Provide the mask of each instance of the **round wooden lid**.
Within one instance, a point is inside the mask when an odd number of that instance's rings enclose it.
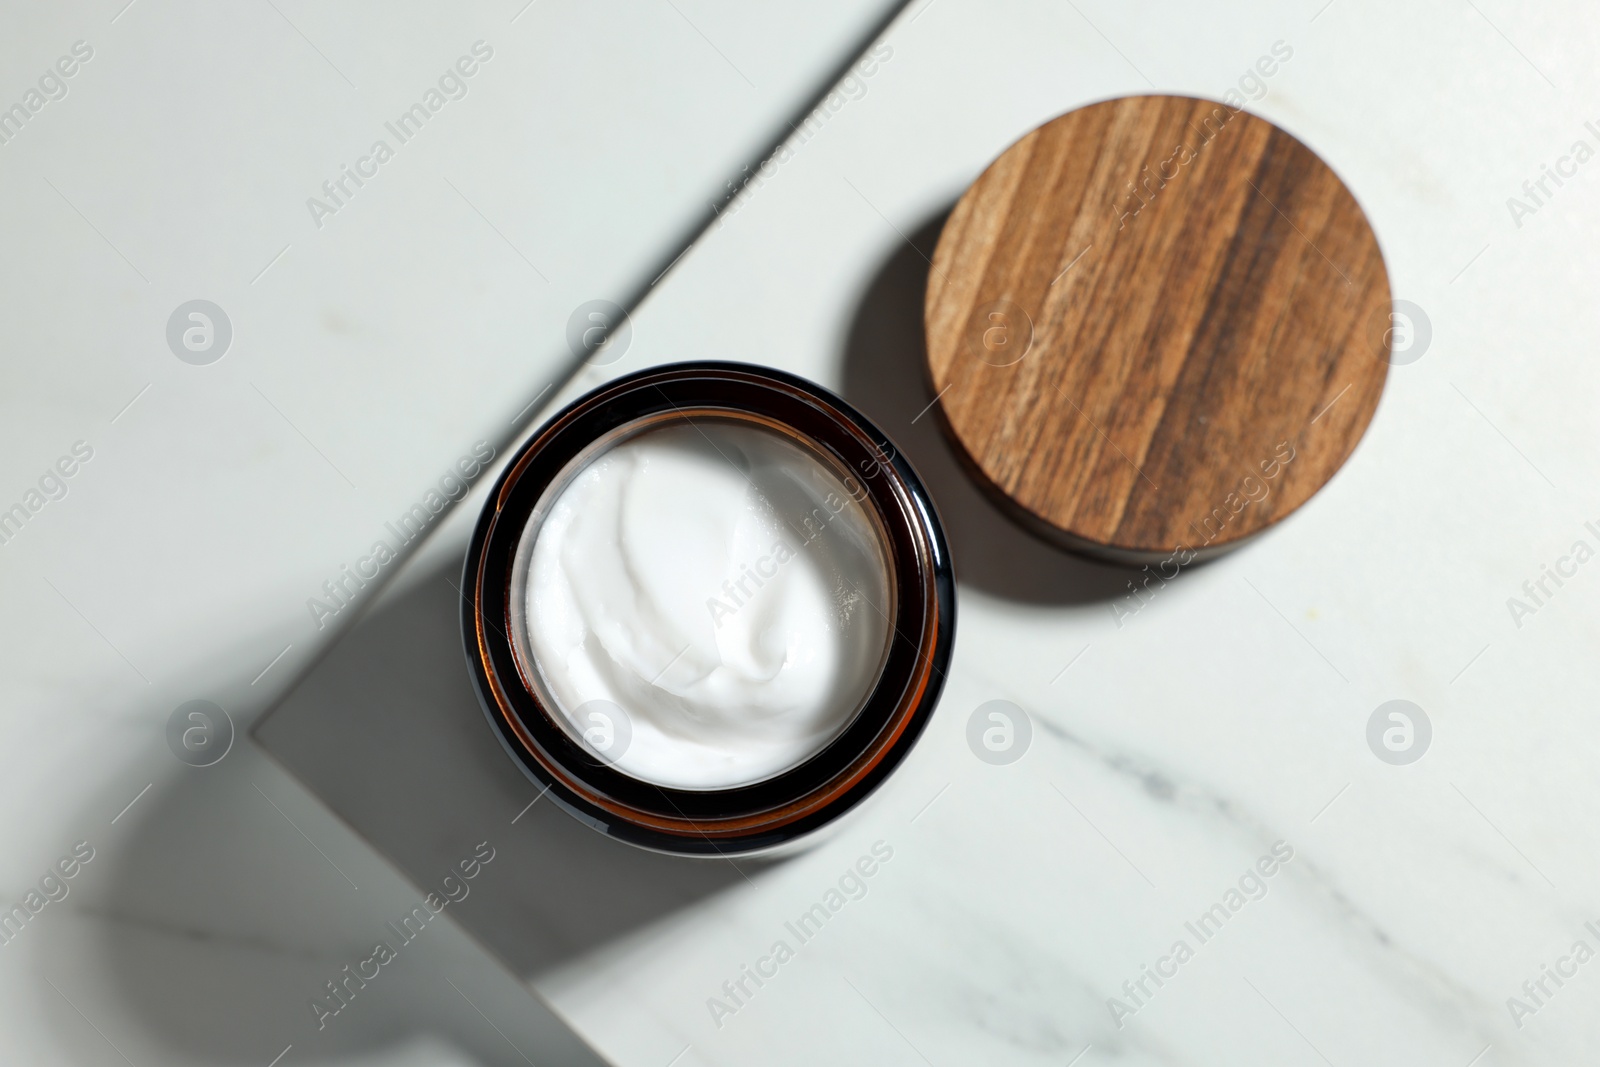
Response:
[[[1390,362],[1390,292],[1376,237],[1352,194],[1316,153],[1267,121],[1216,103],[1183,97],[1141,96],[1088,105],[1037,128],[1005,151],[964,194],[944,227],[932,264],[925,305],[929,368],[943,425],[978,478],[1023,524],[1070,548],[1125,561],[1152,562],[1177,554],[1181,563],[1216,553],[1284,518],[1320,488],[1347,459],[1373,416]]]

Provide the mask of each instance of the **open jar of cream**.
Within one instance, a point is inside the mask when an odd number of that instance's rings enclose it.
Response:
[[[953,639],[954,593],[948,550],[938,518],[918,478],[880,431],[838,398],[796,376],[740,363],[686,363],[648,369],[602,386],[556,415],[512,459],[481,515],[469,550],[464,580],[464,636],[475,685],[495,732],[526,773],[572,814],[609,835],[662,852],[710,856],[772,851],[830,823],[868,795],[907,754],[936,704]]]

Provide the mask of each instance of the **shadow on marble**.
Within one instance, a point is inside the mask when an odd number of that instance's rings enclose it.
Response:
[[[929,407],[933,399],[925,366],[924,297],[933,251],[953,204],[919,227],[881,266],[858,303],[847,338],[843,372],[843,396],[885,430],[909,458],[931,492],[948,534],[958,582],[1009,600],[1057,605],[1111,601],[1127,592],[1127,584],[1135,571],[1074,556],[1037,538],[1003,514],[967,475]]]
[[[110,1062],[104,1040],[82,1024],[94,1015],[138,1061],[155,1049],[170,1053],[173,1062],[262,1065],[292,1045],[297,1062],[372,1057],[398,1063],[450,1061],[497,1067],[523,1067],[527,1049],[542,1063],[597,1067],[604,1063],[557,1017],[456,931],[422,928],[408,945],[387,928],[420,901],[421,893],[382,873],[373,859],[355,854],[317,821],[244,736],[235,751],[213,768],[182,767],[162,751],[166,772],[118,829],[127,835],[96,857],[104,883],[77,904],[89,921],[69,937],[63,926],[52,927],[51,980],[74,993],[74,1001],[43,1000],[57,1030],[79,1044],[83,1062]],[[368,958],[380,939],[397,948],[398,956],[352,994],[345,1009],[321,1022],[310,1006],[331,981],[347,981],[342,968]],[[502,849],[494,864],[484,867],[460,909],[491,893],[498,860],[515,849],[504,830],[490,834]],[[454,840],[442,845],[452,861],[472,852]],[[144,1032],[137,1045],[125,1046],[130,1019]]]
[[[459,561],[465,548],[449,537],[445,546],[414,562],[420,572],[401,589],[392,588],[256,731],[259,743],[419,886],[435,884],[464,847],[486,838],[506,842],[494,876],[456,912],[457,921],[520,978],[536,977],[722,890],[744,877],[730,862],[688,860],[654,854],[605,838],[543,799],[494,737],[470,685],[459,629]]]

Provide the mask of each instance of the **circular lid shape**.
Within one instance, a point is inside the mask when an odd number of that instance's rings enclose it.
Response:
[[[1388,275],[1373,231],[1350,191],[1315,153],[1279,127],[1222,104],[1182,97],[1140,95],[1086,106],[1036,128],[1004,152],[964,194],[941,232],[924,303],[929,367],[943,426],[980,482],[1023,524],[1066,547],[1123,561],[1150,562],[1189,549],[1195,558],[1217,553],[1279,521],[1311,497],[1343,465],[1373,416],[1392,356]]]

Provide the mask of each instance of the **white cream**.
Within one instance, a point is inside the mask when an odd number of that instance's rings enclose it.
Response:
[[[520,547],[515,585],[524,590],[514,639],[530,653],[544,687],[572,726],[621,771],[661,786],[714,790],[754,783],[788,770],[816,753],[850,724],[875,682],[888,645],[890,602],[888,564],[873,516],[815,456],[778,433],[743,421],[695,420],[648,430],[600,454],[536,509]],[[620,707],[626,722],[606,725]]]

